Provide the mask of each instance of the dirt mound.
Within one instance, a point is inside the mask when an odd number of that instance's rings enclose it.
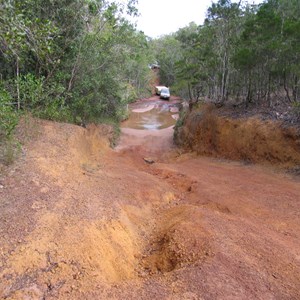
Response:
[[[196,110],[188,114],[185,118],[183,126],[177,126],[175,133],[175,142],[179,145],[197,152],[199,154],[207,155],[248,162],[258,163],[267,163],[287,167],[294,167],[300,164],[300,134],[296,129],[290,128],[283,128],[279,122],[269,121],[263,121],[255,118],[243,119],[232,119],[218,116],[213,109],[204,109],[200,110]]]

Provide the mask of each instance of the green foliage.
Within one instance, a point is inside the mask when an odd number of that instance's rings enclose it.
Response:
[[[53,120],[81,123],[109,118],[117,120],[124,118],[127,103],[132,101],[147,92],[150,79],[148,65],[151,52],[148,47],[145,35],[139,32],[124,18],[124,14],[136,15],[135,0],[119,2],[92,0],[24,0],[3,1],[0,7],[0,76],[9,96],[19,110],[29,111],[36,116]],[[4,115],[11,113],[6,107],[1,109]]]
[[[160,71],[159,75],[161,84],[168,86],[170,86],[174,84],[176,80],[176,74],[175,65],[178,60],[182,58],[182,53],[180,44],[172,34],[168,36],[164,36],[157,40],[151,41],[152,45],[151,46],[156,56],[156,60],[157,60],[160,66]]]
[[[235,66],[236,66],[242,70],[248,70],[252,68],[255,64],[255,53],[253,53],[253,50],[249,48],[240,48],[236,53],[232,60],[233,60]]]
[[[248,106],[251,102],[272,104],[274,100],[288,103],[299,102],[300,74],[300,8],[298,0],[267,0],[259,5],[242,4],[241,0],[237,3],[230,0],[219,0],[212,3],[207,12],[207,17],[203,25],[199,26],[192,23],[171,35],[162,37],[153,43],[158,50],[156,56],[162,66],[161,71],[162,79],[168,82],[166,74],[172,77],[172,85],[177,94],[193,102],[204,98],[214,102],[224,103],[229,101]],[[175,39],[179,43],[175,45],[171,42]],[[173,50],[168,50],[168,45],[172,45]],[[174,66],[174,68],[166,67],[166,64]],[[175,51],[176,48],[176,56],[172,55]]]
[[[13,104],[13,100],[9,93],[0,85],[0,141],[2,141],[10,138],[12,135],[16,126],[18,123],[18,116],[14,109]]]
[[[43,109],[37,109],[33,111],[33,115],[38,117],[41,118],[56,121],[71,122],[73,121],[72,114],[68,107],[64,105],[64,101],[65,100],[57,98],[59,99],[51,99]]]
[[[25,109],[33,109],[42,104],[43,102],[44,95],[43,78],[37,78],[32,74],[29,73],[18,78],[16,78],[16,84],[18,84],[19,88],[20,98],[20,102],[21,106]]]
[[[7,165],[11,164],[15,159],[19,152],[20,148],[20,144],[14,139],[13,134],[16,126],[17,126],[19,118],[17,113],[15,112],[14,107],[13,100],[9,93],[0,85],[0,163]]]

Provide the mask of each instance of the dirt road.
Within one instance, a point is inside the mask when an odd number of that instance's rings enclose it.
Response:
[[[23,156],[0,180],[0,299],[236,299],[300,299],[300,188],[299,179],[262,167],[195,156],[190,153],[182,153],[172,145],[172,126],[156,131],[148,131],[124,128],[118,147],[112,151],[105,136],[110,135],[110,128],[91,126],[87,129],[72,125],[40,121],[36,125],[37,136],[24,148]]]

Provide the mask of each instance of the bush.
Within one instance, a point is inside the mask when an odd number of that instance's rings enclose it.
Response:
[[[25,110],[36,108],[36,107],[40,106],[45,96],[45,93],[43,83],[43,78],[37,78],[32,74],[29,73],[19,78],[17,83],[19,84],[20,96],[21,107]]]
[[[19,119],[17,114],[14,108],[13,100],[9,93],[0,85],[0,163],[7,165],[11,164],[15,159],[19,151],[20,147],[19,143],[13,138],[13,133],[17,124]]]
[[[72,115],[69,109],[65,104],[63,99],[58,98],[53,100],[49,102],[47,106],[45,105],[43,109],[37,109],[33,112],[34,116],[44,119],[46,119],[54,121],[58,121],[63,122],[61,121],[67,122],[71,122],[72,118]]]
[[[28,112],[31,111],[32,115],[40,118],[56,121],[65,121],[67,122],[72,120],[71,114],[69,108],[65,103],[64,95],[65,89],[59,82],[50,82],[46,84],[43,77],[38,78],[34,75],[29,73],[23,76],[13,83],[18,84],[19,88],[20,96],[20,104],[22,111]],[[12,92],[11,94],[16,98],[14,86],[10,86]]]
[[[14,109],[14,104],[12,98],[8,92],[1,86],[0,87],[0,141],[6,140],[7,139],[11,137],[15,128],[18,123],[18,115]]]

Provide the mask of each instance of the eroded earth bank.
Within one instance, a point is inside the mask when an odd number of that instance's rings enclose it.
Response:
[[[211,158],[199,157],[192,153],[183,153],[172,145],[173,129],[169,122],[159,130],[142,130],[138,128],[124,128],[119,144],[114,150],[110,148],[108,138],[111,134],[111,129],[105,126],[84,128],[72,125],[34,120],[36,133],[24,148],[22,157],[0,179],[0,299],[231,299],[300,299],[300,180],[270,168]],[[172,100],[167,106],[150,101],[146,109],[136,108],[136,113],[143,113],[155,109],[161,112],[166,109],[176,112]]]

